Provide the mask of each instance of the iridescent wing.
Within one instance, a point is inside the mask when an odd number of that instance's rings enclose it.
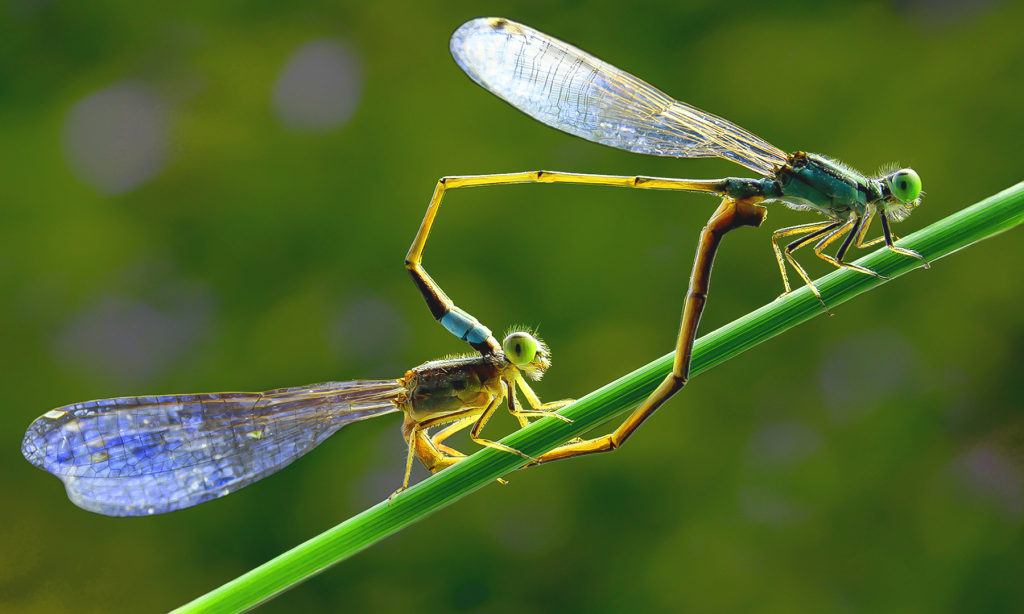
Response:
[[[21,449],[28,461],[62,479],[72,503],[90,511],[111,516],[135,516],[162,513],[189,507],[228,494],[281,469],[349,423],[398,410],[395,402],[404,390],[396,380],[335,382],[257,393],[234,393],[114,398],[69,405],[45,413],[28,428]]]
[[[763,175],[770,175],[787,161],[787,154],[749,132],[724,119],[675,100],[647,83],[576,48],[526,26],[500,18],[480,18],[465,23],[451,36],[450,49],[457,63],[474,81],[525,113],[550,126],[594,142],[638,153],[675,157],[719,157],[735,162]]]

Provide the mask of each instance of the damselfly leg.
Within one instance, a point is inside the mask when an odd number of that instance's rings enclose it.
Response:
[[[598,438],[570,442],[540,456],[536,464],[571,458],[578,456],[612,451],[617,449],[663,404],[686,385],[688,381],[694,343],[700,319],[707,301],[714,258],[722,240],[727,233],[742,227],[758,227],[764,219],[768,210],[756,203],[757,199],[737,200],[726,198],[701,232],[685,302],[672,371],[652,394],[613,432]]]

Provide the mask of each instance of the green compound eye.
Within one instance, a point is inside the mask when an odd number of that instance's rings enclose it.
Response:
[[[898,200],[904,203],[910,203],[916,200],[920,195],[922,186],[920,178],[916,172],[911,169],[903,169],[886,178],[892,193]]]
[[[522,332],[517,332],[507,336],[503,343],[503,349],[507,358],[513,365],[520,366],[527,364],[533,361],[536,356],[538,348],[538,343],[536,339],[528,333]]]

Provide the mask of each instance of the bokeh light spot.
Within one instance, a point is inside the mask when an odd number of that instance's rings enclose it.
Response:
[[[772,490],[761,486],[748,486],[739,489],[738,494],[741,508],[746,517],[756,523],[772,525],[784,525],[804,521],[810,513],[805,508]]]
[[[286,62],[274,86],[272,96],[274,110],[279,120],[288,127],[297,131],[323,132],[338,128],[347,122],[358,105],[362,88],[362,72],[358,61],[339,40],[319,39],[307,43],[298,48]]]
[[[137,187],[155,176],[166,165],[168,146],[168,130],[167,107],[156,93],[134,83],[122,82],[97,91],[76,102],[69,111],[64,125],[63,148],[67,164],[80,179],[106,195],[116,195]]]
[[[1018,467],[998,449],[987,446],[981,446],[964,454],[955,461],[954,468],[976,498],[993,503],[1010,518],[1019,519],[1024,511],[1024,480]]]
[[[821,438],[815,431],[804,425],[796,422],[783,422],[764,426],[753,435],[748,450],[748,459],[751,465],[760,468],[785,469],[795,466],[815,453],[821,446]]]
[[[204,294],[198,293],[169,308],[159,308],[146,302],[115,295],[103,296],[84,308],[69,321],[58,336],[55,349],[61,360],[70,365],[128,384],[142,384],[158,376],[191,351],[206,334],[211,318],[211,303]]]
[[[406,369],[396,363],[396,359],[404,350],[409,340],[409,330],[404,318],[390,303],[374,297],[363,297],[351,301],[339,314],[333,324],[331,337],[334,353],[343,363],[356,362],[362,370],[359,377],[365,378],[375,375],[368,369],[381,370],[380,377],[395,377],[395,373]]]
[[[840,340],[826,350],[820,364],[819,380],[829,414],[838,423],[851,422],[869,414],[889,396],[907,390],[920,367],[916,352],[907,339],[895,329],[886,328],[860,333],[856,336]]]

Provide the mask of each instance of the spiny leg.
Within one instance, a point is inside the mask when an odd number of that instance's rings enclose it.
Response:
[[[859,248],[868,248],[881,242],[885,241],[888,247],[897,253],[917,258],[924,262],[924,268],[930,268],[930,263],[926,260],[918,253],[912,250],[901,248],[894,248],[892,244],[898,239],[898,236],[890,231],[888,238],[884,231],[885,227],[888,227],[888,221],[883,212],[879,216],[883,219],[883,235],[865,243],[862,238],[867,235],[867,228],[870,224],[872,218],[868,217],[861,234],[858,238],[856,246]]]
[[[432,315],[447,329],[482,354],[493,354],[500,350],[500,346],[487,327],[483,326],[478,320],[454,304],[422,267],[422,254],[432,225],[446,190],[465,187],[517,184],[522,183],[560,183],[611,186],[645,189],[661,189],[720,194],[728,190],[750,189],[743,180],[690,180],[636,176],[613,176],[537,171],[523,173],[445,177],[438,182],[426,214],[407,255],[405,265],[427,303]]]
[[[859,235],[857,238],[856,243],[856,248],[865,248],[870,247],[884,241],[884,235],[874,239],[865,243],[864,239],[872,222],[874,214],[874,210],[870,210],[869,214],[865,215],[865,221],[861,228]]]
[[[555,412],[558,409],[572,403],[574,399],[567,399],[543,404],[537,395],[526,383],[521,374],[517,373],[513,381],[505,381],[506,394],[510,413],[520,422],[521,428],[530,425],[528,418],[554,417],[570,424],[572,420]],[[517,383],[523,391],[532,409],[522,409],[518,401],[516,390]]]
[[[437,472],[465,458],[460,452],[452,450],[460,456],[454,457],[436,447],[428,433],[428,428],[453,421],[456,425],[462,424],[461,428],[465,428],[474,423],[480,412],[480,407],[468,407],[460,411],[455,412],[419,422],[406,414],[402,427],[402,434],[409,446],[405,473],[402,487],[397,490],[390,496],[389,500],[408,488],[414,458],[418,458],[425,467],[432,472]],[[460,429],[453,430],[449,427],[443,430],[448,432],[445,437],[449,436]]]
[[[870,269],[855,264],[845,263],[843,259],[856,238],[864,235],[860,232],[865,219],[855,216],[837,231],[819,242],[813,249],[817,256],[838,267],[849,269],[873,276],[883,280],[890,279]],[[826,247],[845,232],[846,238],[837,252],[835,257],[822,253]],[[852,227],[847,232],[847,228],[852,223]]]
[[[438,449],[454,456],[464,456],[466,455],[443,444],[443,441],[452,435],[472,425],[476,420],[476,416],[469,416],[458,421],[446,427],[430,436],[430,442]]]
[[[817,287],[803,268],[791,253],[823,235],[830,236],[844,224],[840,221],[832,221],[826,226],[820,228],[788,244],[783,251],[786,258],[809,287],[822,306],[827,315],[831,315]],[[776,231],[783,236],[787,234],[797,234],[802,227],[793,227]],[[777,244],[773,234],[773,246]]]
[[[503,396],[494,396],[481,411],[480,406],[471,406],[459,411],[417,422],[407,414],[403,429],[403,434],[410,446],[403,486],[392,494],[391,498],[408,488],[413,456],[417,457],[427,469],[434,473],[457,463],[465,458],[464,454],[443,444],[444,439],[472,425],[470,438],[478,444],[518,455],[532,461],[537,460],[509,446],[480,437],[482,430],[502,401]],[[521,421],[527,416],[554,416],[571,424],[572,420],[550,411],[569,404],[573,400],[562,400],[542,405],[536,394],[523,382],[525,392],[533,410],[520,410],[514,395],[515,389],[506,381],[506,394],[511,393],[510,411]],[[432,436],[428,435],[428,429],[441,424],[448,424]],[[504,484],[505,480],[499,478],[498,481]],[[516,377],[521,378],[517,372]]]
[[[687,383],[695,336],[707,297],[713,261],[721,241],[728,232],[744,226],[759,226],[766,215],[766,209],[755,203],[754,199],[736,200],[726,198],[701,233],[685,303],[672,373],[665,380],[614,432],[599,438],[569,442],[539,457],[536,464],[618,449],[639,427],[651,415],[667,400]]]
[[[465,459],[466,455],[452,448],[441,443],[441,442],[457,432],[465,429],[474,424],[479,417],[474,415],[462,419],[444,428],[430,437],[430,443],[439,450],[448,454],[454,458],[448,458],[444,459],[443,464],[434,468],[427,467],[434,473]],[[508,482],[501,478],[497,478],[497,481],[502,484],[507,484]]]
[[[535,462],[534,458],[520,451],[500,443],[487,439],[481,438],[479,435],[485,425],[502,401],[502,397],[495,397],[479,417],[470,432],[470,437],[475,443],[517,455]]]
[[[884,214],[880,215],[883,228],[883,233],[887,247],[892,251],[899,254],[916,258],[924,263],[924,269],[930,268],[930,263],[919,253],[913,250],[894,246],[894,236],[891,232],[888,220]]]
[[[389,501],[408,488],[414,458],[420,457],[422,462],[422,457],[432,458],[440,462],[446,455],[429,445],[429,439],[425,442],[422,441],[421,433],[423,430],[419,424],[414,424],[406,437],[407,442],[409,447],[407,455],[407,461],[402,486],[390,495]],[[408,422],[409,418],[407,415],[406,419]]]
[[[436,468],[427,467],[434,472],[460,461],[465,455],[458,451],[442,444],[446,438],[474,424],[477,436],[502,400],[498,397],[482,414],[465,417],[437,432],[428,439],[430,443],[435,449],[457,458],[445,458],[441,461],[443,465]],[[510,403],[510,413],[518,419],[523,427],[530,425],[527,417],[543,417],[552,416],[572,424],[572,420],[556,413],[552,410],[568,405],[573,400],[563,400],[545,404],[541,404],[536,394],[527,386],[527,397],[534,410],[522,410],[515,395],[515,386],[510,382],[505,380],[504,384]],[[478,443],[529,458],[532,458],[502,444],[471,435],[472,439]],[[498,478],[499,483],[507,484],[505,480]],[[521,380],[521,376],[517,373],[515,378]]]
[[[772,234],[772,246],[778,262],[783,280],[785,289],[784,296],[792,291],[788,280],[785,263],[782,252],[778,246],[777,239],[797,234],[808,233],[817,233],[813,236],[818,236],[836,223],[832,220],[825,222],[818,222],[779,229]]]
[[[516,383],[527,399],[530,405],[534,410],[545,411],[554,411],[575,402],[575,399],[564,399],[546,403],[542,403],[539,397],[527,383],[521,374],[517,374]],[[561,415],[560,418],[568,419]]]

